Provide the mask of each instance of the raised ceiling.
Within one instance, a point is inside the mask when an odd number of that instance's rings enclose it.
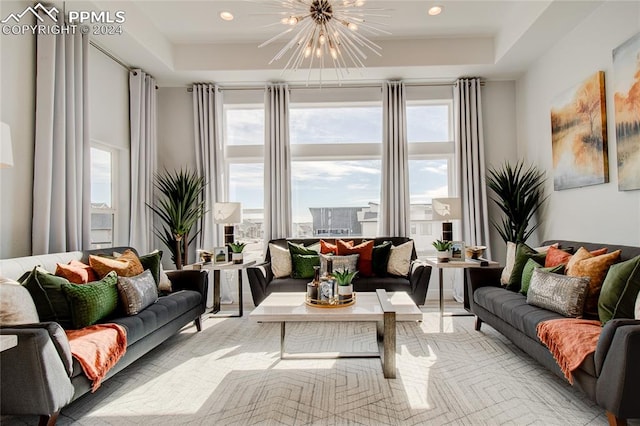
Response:
[[[382,57],[368,57],[365,71],[354,71],[347,80],[366,81],[399,78],[407,80],[451,80],[463,75],[478,75],[491,79],[513,79],[526,70],[527,66],[558,39],[566,34],[601,4],[602,0],[468,1],[445,0],[437,1],[384,1],[368,0],[365,7],[387,9],[382,13],[390,17],[377,19],[389,24],[384,28],[393,34],[376,39],[383,48]],[[92,40],[131,66],[140,67],[155,76],[160,86],[183,86],[196,81],[213,81],[228,84],[241,84],[280,80],[295,82],[316,81],[320,76],[316,70],[281,73],[282,63],[268,64],[279,48],[277,43],[258,49],[259,44],[283,30],[273,9],[274,1],[103,1],[66,1],[66,9],[109,11],[124,10],[126,15],[122,35],[98,36]],[[436,4],[444,6],[443,14],[434,17],[427,15],[427,9]],[[225,22],[218,17],[221,11],[231,11],[236,19]],[[321,76],[324,81],[335,80],[335,75],[325,70]]]

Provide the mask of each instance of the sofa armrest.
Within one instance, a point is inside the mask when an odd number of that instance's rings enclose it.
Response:
[[[58,412],[72,400],[74,395],[74,388],[71,383],[72,361],[70,347],[64,331],[57,323],[48,322],[0,328],[0,334],[18,336],[18,345],[0,353],[0,380],[2,384],[0,388],[0,405],[2,414],[41,415],[51,415]]]
[[[412,261],[409,274],[409,280],[412,292],[411,293],[412,298],[417,305],[424,305],[430,280],[432,269],[432,267],[424,262],[417,259]]]
[[[500,279],[503,267],[493,267],[489,266],[487,267],[483,267],[465,268],[465,278],[466,292],[465,296],[468,303],[468,308],[472,313],[476,313],[474,298],[474,292],[481,287],[501,287]]]
[[[253,300],[256,307],[267,297],[267,287],[274,278],[273,275],[270,262],[264,262],[247,268],[247,272]]]
[[[171,287],[173,292],[184,290],[190,290],[197,291],[202,294],[202,299],[203,313],[206,309],[206,305],[207,301],[209,280],[207,270],[176,270],[174,271],[167,271],[167,275],[171,282]]]
[[[640,380],[640,363],[636,360],[640,359],[640,320],[615,319],[608,322],[603,328],[596,350],[594,358],[598,377],[596,388],[596,402],[605,409],[621,419],[640,417],[640,406],[637,402],[637,384]]]

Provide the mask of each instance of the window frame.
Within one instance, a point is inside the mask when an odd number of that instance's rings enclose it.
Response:
[[[112,226],[111,247],[116,246],[121,229],[121,214],[119,198],[120,190],[120,181],[119,176],[121,149],[100,141],[91,139],[90,144],[90,150],[95,149],[109,153],[111,157],[111,208],[94,208],[90,195],[90,215],[97,214],[112,214]],[[91,248],[101,248],[94,245],[90,235],[90,244]],[[90,179],[92,171],[90,169]]]

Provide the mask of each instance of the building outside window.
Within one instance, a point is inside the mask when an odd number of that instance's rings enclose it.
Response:
[[[117,162],[117,150],[100,145],[92,144],[90,151],[91,208],[91,248],[97,248],[112,247],[114,244],[114,231],[116,228],[116,219],[117,211],[114,200],[116,200],[114,190],[117,186],[114,181],[115,176],[117,176],[115,169]]]

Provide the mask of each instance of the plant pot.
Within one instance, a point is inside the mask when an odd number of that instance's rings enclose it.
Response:
[[[347,285],[339,285],[338,288],[338,297],[340,301],[346,300],[350,300],[352,298],[353,290],[353,286],[354,285],[351,284]]]
[[[243,262],[243,253],[232,253],[232,262],[235,264],[242,264]]]
[[[445,250],[447,251],[437,251],[437,258],[438,262],[440,262],[444,263],[449,262],[450,257],[450,253],[449,250]]]

